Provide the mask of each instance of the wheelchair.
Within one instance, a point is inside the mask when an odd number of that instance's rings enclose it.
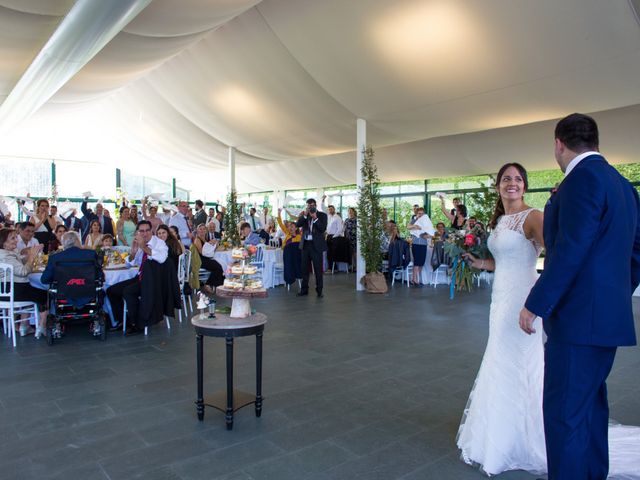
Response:
[[[55,327],[64,323],[93,321],[94,329],[93,334],[102,341],[106,340],[106,316],[103,309],[104,299],[103,282],[97,275],[95,262],[68,261],[56,263],[53,280],[48,291],[50,309],[50,313],[47,318],[47,340],[49,345],[53,345],[56,337],[60,339],[60,332],[54,332]],[[94,328],[100,328],[97,333]]]

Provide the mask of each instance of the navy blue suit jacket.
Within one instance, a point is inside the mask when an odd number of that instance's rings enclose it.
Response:
[[[84,241],[89,232],[90,224],[95,220],[99,221],[98,215],[92,211],[89,211],[86,200],[81,203],[81,210],[84,216],[83,219],[86,223],[83,228],[82,236],[82,240]],[[115,238],[116,236],[113,230],[113,226],[110,218],[103,216],[104,228],[101,233],[104,234],[111,234]]]
[[[582,160],[565,178],[547,204],[544,214],[544,237],[546,252],[544,271],[531,291],[525,304],[526,308],[543,319],[544,329],[550,341],[579,345],[612,346],[636,345],[632,307],[632,294],[640,282],[640,201],[636,189],[599,155],[592,155]]]
[[[85,262],[94,262],[96,269],[96,278],[104,279],[101,263],[99,260],[95,250],[89,249],[84,249],[77,247],[71,247],[67,249],[49,256],[47,264],[40,281],[44,284],[50,284],[54,279],[54,275],[56,264],[61,261],[68,262],[76,261]]]

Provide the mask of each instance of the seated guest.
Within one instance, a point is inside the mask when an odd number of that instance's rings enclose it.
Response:
[[[14,278],[14,301],[27,301],[34,302],[38,305],[39,317],[39,321],[36,330],[36,339],[44,335],[46,331],[47,305],[47,292],[43,290],[31,286],[28,279],[28,275],[32,272],[34,261],[37,256],[42,250],[42,246],[36,242],[36,246],[26,248],[22,249],[23,255],[18,249],[18,236],[15,230],[7,228],[0,229],[0,263],[9,264],[13,266]],[[20,322],[20,335],[23,336],[33,333],[33,329],[30,329],[27,321]],[[2,282],[7,281],[3,278],[0,278]]]
[[[104,234],[102,237],[100,247],[103,250],[111,249],[114,245],[114,239],[112,235],[108,234]]]
[[[216,227],[216,223],[212,221],[206,224],[206,241],[215,240],[219,240],[222,238],[220,233],[217,231]]]
[[[67,232],[62,235],[61,243],[64,250],[50,257],[45,270],[42,275],[41,280],[43,284],[50,284],[56,280],[56,266],[63,262],[75,262],[90,263],[93,265],[96,279],[103,280],[104,276],[102,269],[101,261],[95,251],[82,248],[80,238],[78,232]],[[69,302],[76,307],[82,307],[94,297],[72,299],[74,300]],[[93,330],[95,335],[100,332],[99,320],[95,320]],[[60,332],[60,326],[56,324],[54,332]]]
[[[97,203],[95,209],[95,213],[87,207],[88,198],[85,197],[81,205],[81,210],[86,221],[85,222],[83,234],[83,239],[88,234],[91,221],[98,220],[102,234],[108,234],[115,235],[115,230],[111,219],[106,213],[102,203]]]
[[[183,254],[185,250],[186,252],[186,248],[185,246],[182,242],[180,237],[180,233],[177,227],[175,226],[170,226],[169,228],[170,232],[177,240],[181,247]]]
[[[27,254],[26,249],[38,246],[40,244],[34,237],[34,225],[29,222],[20,222],[17,227],[17,251],[23,255]]]
[[[261,238],[256,232],[252,231],[251,224],[245,222],[240,225],[241,234],[244,239],[243,244],[244,246],[251,245],[257,245],[261,243]]]
[[[140,304],[141,286],[141,278],[145,261],[152,261],[161,264],[165,262],[168,256],[168,248],[165,242],[152,235],[152,227],[148,221],[144,220],[137,223],[137,228],[130,254],[127,263],[130,265],[139,267],[138,275],[133,278],[113,285],[107,289],[107,295],[110,301],[116,323],[115,328],[122,326],[124,301],[126,301],[129,315],[128,328],[128,334],[135,334],[144,330],[138,323],[138,312]]]
[[[152,227],[153,234],[156,234],[158,226],[164,223],[162,219],[157,216],[158,207],[153,205],[148,206],[147,201],[147,197],[143,197],[141,209],[143,218],[151,223]]]
[[[184,253],[184,248],[175,235],[171,232],[169,227],[163,224],[164,225],[159,225],[156,234],[159,239],[164,241],[167,245],[168,249],[168,255],[173,261],[175,265],[176,271],[177,271],[180,254]]]
[[[58,224],[55,229],[54,233],[54,237],[52,239],[49,243],[49,254],[57,252],[58,250],[62,248],[62,242],[61,242],[63,234],[68,231],[67,227],[63,224]]]
[[[49,202],[45,199],[39,199],[36,203],[36,211],[30,217],[28,221],[34,224],[34,235],[37,241],[42,244],[44,253],[48,253],[48,246],[51,239],[53,230],[57,224],[56,220],[50,215]]]
[[[103,235],[101,232],[100,223],[96,220],[91,221],[89,232],[85,239],[84,246],[89,249],[95,249],[101,245]]]
[[[434,236],[434,240],[437,241],[443,241],[447,239],[448,238],[448,234],[446,231],[445,225],[443,222],[439,222],[436,226],[436,232]]]
[[[224,282],[224,273],[221,265],[213,258],[213,254],[208,254],[205,250],[205,248],[211,252],[213,252],[218,242],[215,238],[207,241],[206,236],[207,233],[205,225],[201,223],[196,230],[196,235],[193,241],[193,244],[199,253],[201,261],[201,268],[203,268],[210,272],[204,288],[209,292],[213,292],[214,288],[223,284]],[[208,243],[212,248],[205,247]]]

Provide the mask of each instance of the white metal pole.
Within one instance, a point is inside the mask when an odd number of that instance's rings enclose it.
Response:
[[[364,156],[364,150],[366,147],[366,120],[358,118],[357,122],[356,171],[357,187],[358,189],[363,186],[363,180],[361,172]],[[365,289],[361,281],[365,274],[366,270],[364,259],[361,253],[360,235],[357,235],[356,277],[356,289],[360,291]],[[359,192],[357,197],[359,200]]]
[[[236,151],[234,147],[228,147],[228,156],[229,178],[229,192],[236,190],[235,173],[235,153]]]

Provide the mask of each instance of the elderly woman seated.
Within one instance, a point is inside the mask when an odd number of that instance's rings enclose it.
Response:
[[[0,230],[0,263],[8,264],[13,267],[13,279],[14,301],[24,301],[33,302],[38,305],[39,319],[35,332],[37,339],[46,334],[46,320],[48,312],[47,308],[47,292],[43,290],[31,286],[28,279],[28,275],[32,272],[35,259],[43,249],[42,245],[25,248],[24,256],[16,250],[18,241],[16,231],[8,228],[4,228]],[[35,331],[28,326],[28,321],[25,320],[20,323],[19,331],[21,336],[25,336]],[[6,282],[6,278],[0,278],[0,281]]]

